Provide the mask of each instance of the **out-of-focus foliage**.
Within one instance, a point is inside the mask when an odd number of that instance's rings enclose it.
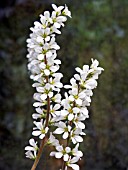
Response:
[[[58,42],[62,49],[58,52],[58,56],[62,61],[61,71],[65,74],[63,81],[65,83],[69,80],[74,72],[75,66],[89,63],[91,58],[95,58],[99,60],[101,65],[105,70],[99,80],[99,87],[95,90],[90,111],[90,119],[86,121],[86,134],[84,142],[81,146],[84,151],[84,156],[81,162],[81,170],[127,170],[128,166],[128,77],[128,24],[127,20],[128,16],[128,0],[68,0],[16,0],[6,0],[0,2],[0,86],[0,101],[1,105],[0,110],[0,170],[13,170],[22,169],[27,170],[31,168],[32,162],[24,158],[24,147],[31,135],[32,122],[31,115],[33,112],[32,101],[33,90],[31,86],[32,83],[29,79],[29,75],[27,70],[26,47],[26,39],[29,35],[29,27],[32,27],[33,21],[38,20],[39,14],[46,10],[51,10],[51,3],[55,3],[59,5],[67,4],[72,12],[72,19],[69,19],[66,24],[66,28],[62,30],[62,35],[58,36]],[[57,162],[55,167],[47,157],[48,153],[44,152],[43,157],[48,163],[41,162],[38,169],[46,169],[53,170],[62,163]]]

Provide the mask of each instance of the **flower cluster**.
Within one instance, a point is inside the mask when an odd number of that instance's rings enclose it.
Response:
[[[42,142],[38,148],[37,143],[34,139],[29,139],[30,146],[25,147],[26,153],[26,157],[32,159],[36,159],[33,166],[33,170],[37,167],[35,164],[39,161],[41,150],[46,145],[51,145],[55,147],[55,151],[50,152],[50,156],[54,156],[58,159],[63,159],[63,163],[62,170],[66,170],[68,166],[75,170],[79,170],[79,165],[76,163],[82,158],[83,154],[79,149],[79,143],[83,141],[83,135],[86,135],[83,131],[85,128],[84,120],[89,117],[88,112],[87,106],[89,106],[91,102],[91,97],[93,94],[92,90],[97,87],[97,83],[98,75],[104,70],[100,67],[98,67],[99,63],[98,61],[92,59],[92,63],[90,67],[84,64],[83,69],[76,68],[77,73],[70,81],[71,84],[63,86],[60,80],[64,76],[59,72],[58,72],[61,62],[57,57],[57,52],[60,48],[56,41],[56,34],[61,34],[60,28],[63,27],[67,17],[71,17],[71,13],[66,5],[57,7],[54,3],[53,5],[52,3],[53,11],[51,15],[49,11],[44,11],[44,15],[40,14],[40,22],[34,22],[34,27],[30,28],[32,32],[27,40],[28,53],[27,57],[29,62],[28,64],[28,68],[30,72],[30,77],[34,82],[33,87],[35,87],[36,91],[33,96],[35,100],[33,105],[35,108],[35,112],[32,116],[34,120],[34,126],[32,134],[34,137],[38,137]],[[58,139],[54,135],[61,134],[63,140],[67,140],[66,145],[60,144]],[[62,87],[64,87],[66,91],[63,100],[60,92]],[[72,143],[71,147],[68,146]]]
[[[83,135],[86,135],[83,131],[84,128],[85,130],[85,125],[83,122],[85,119],[89,117],[88,113],[87,106],[89,106],[91,102],[91,97],[93,93],[92,90],[97,87],[97,82],[98,76],[103,70],[103,68],[99,67],[98,68],[99,62],[96,60],[92,59],[92,63],[89,69],[89,65],[85,65],[84,64],[83,69],[77,68],[79,67],[76,68],[77,74],[74,75],[74,79],[72,77],[70,81],[71,85],[65,85],[64,87],[65,89],[69,89],[67,93],[65,93],[65,98],[61,102],[62,109],[59,116],[60,117],[59,122],[54,125],[57,126],[56,130],[52,133],[57,134],[62,134],[62,138],[64,139],[68,139],[68,145],[71,141],[75,147],[76,153],[78,154],[74,154],[74,151],[70,149],[72,148],[67,147],[63,149],[61,145],[56,147],[57,152],[53,152],[52,151],[51,156],[56,156],[54,157],[59,158],[63,156],[66,166],[72,167],[72,168],[76,170],[80,168],[79,167],[78,165],[73,163],[78,161],[82,156],[83,155],[81,151],[78,151],[78,147],[80,142],[83,142]]]
[[[59,111],[58,110],[60,107],[61,97],[60,90],[63,86],[63,85],[60,81],[60,80],[63,76],[61,73],[57,72],[59,70],[59,66],[62,62],[58,59],[56,59],[57,55],[56,51],[61,48],[58,45],[55,40],[55,35],[57,34],[61,34],[60,30],[61,26],[64,26],[64,22],[67,20],[67,16],[71,17],[71,13],[66,5],[58,7],[54,4],[52,4],[53,10],[51,16],[49,11],[44,11],[44,15],[40,14],[40,22],[34,22],[34,27],[30,28],[32,32],[27,40],[28,53],[27,57],[29,62],[28,65],[28,70],[29,68],[31,74],[30,77],[34,82],[33,87],[37,88],[36,89],[36,94],[35,92],[34,97],[35,101],[33,105],[35,107],[35,111],[36,111],[32,116],[34,120],[34,124],[35,126],[33,129],[32,135],[34,136],[38,136],[40,139],[44,139],[49,130],[49,124],[50,122],[54,123],[56,119],[55,118]],[[37,148],[36,143],[34,139],[30,139],[29,143],[34,147],[26,147],[25,150],[29,150],[26,153],[26,157],[32,158],[32,159],[36,158]],[[50,139],[52,144],[53,143],[54,136],[51,133],[50,136],[49,141]],[[56,143],[58,143],[57,140]]]

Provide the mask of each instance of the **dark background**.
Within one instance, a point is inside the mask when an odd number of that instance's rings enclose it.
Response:
[[[32,106],[34,89],[31,86],[32,82],[30,81],[27,68],[26,49],[26,40],[30,33],[29,29],[33,24],[34,21],[39,19],[39,14],[46,10],[52,10],[51,6],[52,2],[61,5],[67,4],[72,13],[72,19],[67,20],[66,27],[62,29],[62,35],[57,37],[58,44],[61,46],[58,56],[62,61],[61,71],[65,75],[62,82],[67,83],[74,73],[74,68],[77,66],[81,66],[84,64],[90,64],[90,59],[95,58],[99,60],[101,65],[105,70],[98,80],[98,88],[94,90],[94,95],[92,101],[91,107],[89,107],[90,113],[90,119],[86,120],[86,134],[84,141],[81,145],[84,155],[82,161],[80,162],[81,170],[127,170],[128,166],[128,0],[52,0],[1,0],[0,3],[0,170],[30,170],[33,162],[25,158],[24,153],[24,148],[28,143],[28,139],[31,138],[32,126],[33,128],[31,116],[34,110]],[[56,170],[61,162],[56,161],[48,156],[48,150],[46,149],[38,166],[37,170]]]

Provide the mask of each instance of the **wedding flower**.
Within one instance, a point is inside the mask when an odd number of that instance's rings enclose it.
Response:
[[[68,161],[69,157],[69,153],[71,152],[71,148],[69,147],[63,148],[63,146],[62,145],[56,146],[57,153],[56,151],[51,152],[50,155],[50,156],[54,156],[58,159],[63,157],[64,162],[65,161]]]
[[[79,157],[74,157],[72,158],[67,162],[66,163],[67,166],[72,168],[74,170],[79,170],[79,165],[76,164],[77,161],[78,163]]]
[[[37,142],[36,143],[34,139],[30,139],[29,142],[31,146],[27,146],[26,145],[25,150],[31,151],[35,151],[35,153],[38,149]]]
[[[47,144],[55,146],[58,146],[59,145],[59,141],[53,136],[52,132],[50,132],[50,136],[47,142]]]
[[[67,139],[69,135],[70,129],[71,131],[71,126],[70,125],[66,126],[66,124],[64,122],[61,121],[55,125],[59,127],[54,131],[54,134],[62,134],[63,132],[63,139]]]
[[[40,139],[43,139],[44,138],[46,133],[48,132],[49,128],[48,127],[44,127],[42,120],[41,122],[35,122],[33,123],[37,126],[34,128],[34,131],[32,133],[33,136],[39,136]]]
[[[36,158],[36,154],[38,149],[37,142],[36,143],[34,139],[30,139],[29,142],[31,146],[26,146],[25,149],[26,150],[28,151],[25,153],[27,158],[34,159]]]

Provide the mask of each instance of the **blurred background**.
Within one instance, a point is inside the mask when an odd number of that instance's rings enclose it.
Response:
[[[32,26],[34,21],[39,19],[39,14],[46,10],[52,10],[51,6],[52,2],[61,5],[67,4],[72,13],[72,19],[68,19],[66,26],[62,31],[62,35],[57,37],[57,41],[61,48],[58,54],[58,58],[62,60],[61,72],[65,75],[62,82],[67,83],[74,73],[74,69],[77,65],[81,67],[84,64],[91,64],[90,59],[93,58],[100,60],[100,64],[105,70],[98,80],[98,88],[94,90],[94,95],[92,101],[91,107],[89,107],[90,115],[90,119],[86,120],[86,134],[84,141],[80,146],[84,153],[84,156],[80,163],[81,170],[128,170],[128,0],[1,0],[0,3],[0,170],[30,170],[32,165],[33,161],[26,159],[24,155],[24,147],[28,144],[28,140],[31,136],[32,129],[33,125],[31,116],[34,110],[32,106],[34,89],[31,86],[32,83],[29,78],[29,74],[27,68],[27,61],[26,56],[27,52],[26,47],[26,40],[30,33],[29,28]],[[46,149],[36,170],[57,170],[61,163],[49,157],[47,148]]]

